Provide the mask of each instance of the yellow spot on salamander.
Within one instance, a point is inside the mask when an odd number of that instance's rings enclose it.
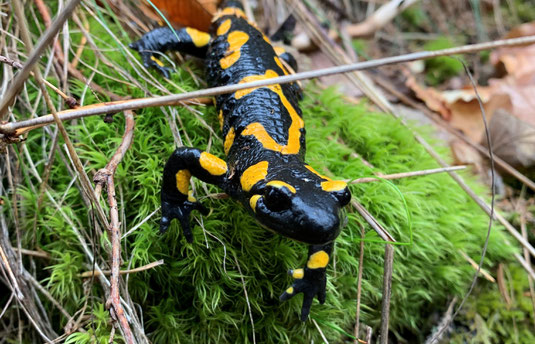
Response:
[[[221,130],[223,129],[224,121],[223,112],[221,109],[218,114],[218,118]]]
[[[268,79],[275,78],[279,76],[274,70],[268,69],[264,75],[252,75],[244,77],[243,79],[239,81],[239,84]],[[254,88],[249,88],[236,91],[235,96],[236,99],[239,99],[249,94],[260,87],[252,87]],[[277,94],[275,87],[278,87],[281,91],[279,83],[274,85],[264,86],[270,89]]]
[[[209,153],[202,152],[200,157],[199,162],[202,168],[209,172],[212,176],[219,176],[227,172],[227,165],[225,161]]]
[[[305,165],[306,168],[310,171],[315,174],[319,177],[323,179],[325,179],[329,181],[332,180],[329,177],[322,175],[309,165]]]
[[[219,10],[214,17],[212,21],[213,22],[226,15],[233,15],[240,18],[247,18],[245,14],[241,9],[233,7],[226,7],[226,8]]]
[[[266,178],[268,170],[268,165],[269,165],[267,161],[263,161],[251,166],[244,171],[240,179],[241,186],[244,191],[247,192],[258,182]]]
[[[190,171],[186,169],[182,169],[177,172],[176,177],[176,185],[179,192],[185,195],[188,195],[189,186],[190,182],[191,175]]]
[[[324,191],[329,192],[340,191],[346,188],[347,187],[347,183],[343,181],[336,181],[328,180],[330,181],[325,181],[321,183],[321,186]]]
[[[300,140],[301,134],[300,130],[304,127],[304,122],[293,106],[288,100],[282,91],[280,84],[276,84],[274,85],[264,86],[278,95],[283,105],[289,113],[291,120],[291,124],[288,130],[288,141],[286,145],[280,145],[268,134],[262,124],[258,123],[252,123],[247,126],[242,133],[243,136],[252,135],[267,149],[280,152],[283,154],[297,154],[300,149]],[[255,75],[244,77],[239,83],[245,83],[260,80],[264,80],[276,77],[279,75],[274,71],[268,69],[264,75]],[[235,93],[235,98],[239,99],[258,89],[258,87],[240,90]]]
[[[277,188],[281,188],[285,187],[289,189],[291,192],[295,194],[296,193],[296,189],[291,185],[287,183],[282,181],[274,180],[275,181],[271,181],[266,184],[268,186],[272,186]]]
[[[223,35],[227,33],[231,26],[231,21],[230,19],[226,19],[218,28],[216,34],[219,36]]]
[[[302,269],[295,269],[292,273],[292,277],[295,279],[302,279],[304,276],[304,270]]]
[[[307,263],[307,268],[312,269],[325,268],[327,265],[329,261],[329,256],[325,251],[321,250],[321,251],[316,252],[310,256]]]
[[[202,47],[206,46],[209,42],[211,38],[209,34],[198,30],[193,28],[188,27],[187,26],[186,31],[191,38],[193,42],[196,47]]]
[[[249,203],[249,204],[252,210],[256,212],[256,206],[258,199],[262,196],[260,195],[254,195],[250,198]]]
[[[291,295],[292,294],[294,293],[294,289],[293,287],[289,287],[286,291],[286,293]]]
[[[196,202],[196,198],[193,195],[193,191],[190,190],[188,193],[188,201],[191,202]]]
[[[240,31],[234,31],[229,33],[227,39],[229,46],[224,57],[220,61],[220,65],[222,69],[226,69],[233,65],[237,61],[238,61],[241,55],[241,51],[240,50],[243,45],[249,40],[249,36],[247,33]]]
[[[151,60],[157,63],[160,67],[164,67],[164,63],[160,61],[160,60],[153,56],[151,56]]]
[[[286,52],[286,49],[285,48],[280,46],[275,46],[277,47],[273,47],[276,54],[277,55],[279,56]]]
[[[228,154],[228,153],[234,141],[235,136],[235,132],[234,127],[231,127],[225,138],[224,145],[224,151],[227,156]]]

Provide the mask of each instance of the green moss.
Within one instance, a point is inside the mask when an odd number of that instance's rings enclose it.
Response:
[[[401,18],[408,23],[412,30],[419,28],[428,21],[427,15],[421,6],[415,5],[416,6],[411,6],[404,10],[401,14]]]
[[[460,74],[463,70],[463,64],[454,57],[442,56],[425,60],[426,72],[426,82],[430,85],[438,85],[452,77]],[[441,37],[437,39],[429,42],[424,45],[424,50],[434,51],[444,49],[456,47],[456,44],[446,37]]]
[[[286,270],[303,266],[307,251],[304,245],[265,231],[235,201],[203,197],[208,193],[218,192],[217,188],[195,181],[197,196],[212,212],[206,217],[194,216],[194,243],[187,244],[175,222],[164,236],[157,233],[159,214],[152,217],[124,240],[122,247],[123,269],[138,267],[164,258],[165,265],[128,276],[128,291],[134,302],[140,306],[146,333],[154,343],[252,342],[252,329],[238,264],[249,296],[257,343],[298,343],[321,342],[321,337],[312,322],[301,323],[298,318],[302,296],[281,304],[277,298],[292,281]],[[354,198],[360,202],[402,243],[412,241],[405,203],[409,209],[413,245],[396,246],[390,324],[393,334],[410,342],[421,341],[435,323],[430,315],[444,311],[452,296],[464,296],[474,271],[459,253],[459,249],[477,261],[486,235],[488,218],[446,173],[394,181],[404,199],[387,183],[351,185]],[[349,105],[336,90],[319,91],[310,86],[301,105],[307,125],[308,162],[317,170],[334,178],[356,178],[370,176],[374,172],[395,173],[439,167],[404,126],[388,115],[370,112],[366,104]],[[71,315],[79,310],[81,302],[88,300],[93,320],[84,327],[89,333],[77,332],[69,336],[68,343],[105,342],[109,339],[109,318],[102,305],[105,301],[105,293],[97,286],[85,289],[78,273],[87,270],[91,263],[86,260],[73,229],[92,233],[93,221],[76,188],[69,187],[72,179],[63,163],[57,159],[50,178],[51,196],[62,201],[59,212],[46,196],[37,218],[38,226],[33,232],[33,217],[37,210],[36,178],[26,176],[20,191],[25,209],[22,226],[26,233],[25,246],[40,247],[52,254],[51,262],[39,261],[40,278]],[[355,315],[360,227],[366,231],[364,260],[361,321],[377,330],[379,326],[384,246],[360,216],[348,208],[348,224],[337,241],[333,262],[329,269],[327,300],[323,306],[314,301],[311,316],[318,321],[328,340],[337,343],[348,339],[338,328],[351,334]],[[173,134],[161,108],[137,110],[134,142],[119,166],[115,179],[123,232],[138,224],[159,206],[159,188],[163,165],[173,149]],[[69,124],[68,128],[87,171],[93,172],[105,166],[121,139],[124,123],[122,116],[116,115],[112,124],[107,124],[95,116]],[[206,125],[218,128],[214,107],[172,108],[180,120],[178,134],[185,144],[205,149],[211,141],[210,152],[223,157],[221,138],[210,131]],[[136,76],[133,68],[124,62],[125,53],[109,34],[117,30],[106,31],[92,18],[91,33],[96,37],[104,55],[119,67]],[[94,81],[118,94],[139,97],[146,95],[143,89],[114,81],[105,75],[122,80],[121,72],[99,61]],[[484,267],[491,270],[497,262],[509,260],[514,250],[504,244],[504,234],[499,226],[494,226]],[[42,129],[30,133],[25,143],[40,172],[50,145]],[[106,100],[87,91],[82,83],[73,81],[72,94],[84,97],[86,105]],[[197,89],[190,74],[181,69],[170,80],[185,90]],[[97,61],[94,52],[87,48],[82,55],[83,62],[92,67]],[[99,238],[95,254],[105,255],[106,238]],[[139,78],[142,85],[152,92],[160,93],[149,81]],[[45,303],[51,317],[61,318],[53,306]],[[198,71],[200,66],[190,60],[185,66]],[[63,318],[53,325],[60,331],[65,322]],[[355,152],[373,165],[373,170],[366,166]],[[484,285],[482,291],[497,287]],[[28,91],[34,98],[37,90]],[[478,311],[484,317],[491,313]],[[80,36],[73,33],[75,43]],[[8,210],[13,206],[6,200]]]
[[[471,297],[462,315],[466,320],[465,325],[467,330],[461,328],[452,335],[452,343],[531,343],[535,342],[535,333],[533,329],[533,305],[530,298],[525,295],[529,288],[528,279],[524,270],[518,266],[505,267],[504,282],[505,292],[509,301],[507,302],[502,294],[494,288],[489,289],[487,283],[483,282],[476,291],[477,297]]]

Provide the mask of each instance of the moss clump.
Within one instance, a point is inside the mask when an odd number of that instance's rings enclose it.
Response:
[[[146,333],[154,343],[252,342],[252,329],[241,277],[248,292],[257,343],[305,343],[322,341],[312,322],[301,323],[298,318],[301,305],[301,296],[281,304],[277,298],[291,282],[285,271],[304,265],[306,246],[264,231],[235,201],[203,197],[208,193],[220,191],[214,187],[195,182],[198,198],[212,211],[208,217],[194,217],[194,244],[187,244],[175,222],[164,236],[158,235],[158,215],[152,217],[122,241],[123,269],[138,267],[164,258],[165,265],[128,276],[128,293],[141,310]],[[395,255],[390,326],[394,335],[410,342],[421,341],[434,324],[430,315],[443,312],[451,296],[463,296],[474,271],[457,251],[462,250],[477,262],[486,235],[487,217],[446,174],[394,181],[405,201],[387,184],[378,182],[351,186],[353,194],[400,242],[411,242],[410,222],[412,226],[412,245],[397,246]],[[370,176],[373,172],[392,173],[433,168],[438,166],[414,140],[409,130],[387,115],[369,112],[366,105],[348,105],[334,89],[320,92],[312,88],[308,91],[302,106],[307,125],[308,162],[318,171],[336,178],[355,178]],[[69,313],[74,314],[87,301],[86,313],[94,318],[83,326],[91,335],[77,332],[69,336],[68,342],[84,343],[92,340],[107,341],[111,328],[102,306],[106,299],[102,290],[79,277],[79,273],[91,267],[73,230],[92,232],[93,222],[76,189],[69,187],[72,180],[65,165],[57,161],[51,172],[50,195],[60,202],[59,209],[47,197],[37,217],[38,227],[33,232],[33,220],[36,209],[36,179],[28,175],[19,189],[25,210],[21,226],[26,233],[24,246],[39,247],[52,254],[51,261],[37,261],[40,278]],[[223,156],[221,139],[209,127],[218,128],[216,116],[212,107],[187,108],[176,107],[137,110],[134,143],[119,166],[115,179],[124,233],[147,217],[159,206],[159,187],[163,165],[173,149],[173,135],[166,114],[178,127],[176,140]],[[377,329],[379,325],[384,246],[358,215],[348,210],[348,224],[337,241],[333,263],[329,268],[328,295],[324,306],[314,302],[311,317],[318,320],[326,337],[333,342],[341,342],[349,338],[335,327],[351,333],[355,314],[358,261],[361,225],[366,229],[361,321]],[[88,171],[95,171],[105,166],[120,141],[125,120],[116,115],[112,124],[106,124],[99,118],[86,118],[68,127]],[[100,62],[93,80],[118,94],[139,97],[158,90],[150,81],[140,79],[141,87],[115,82],[106,76],[122,79],[124,74]],[[125,51],[109,34],[120,30],[108,22],[110,31],[105,31],[96,20],[90,19],[91,32],[103,49],[101,53],[116,65],[135,75],[134,68],[125,62]],[[496,225],[490,240],[485,267],[490,268],[497,262],[511,256],[513,249],[502,244],[505,238]],[[43,146],[49,149],[51,143],[44,130],[31,131],[25,144],[33,161],[43,161]],[[197,88],[191,75],[181,68],[170,80],[185,90]],[[83,84],[75,82],[71,92],[85,98],[85,104],[104,100],[86,91]],[[46,300],[45,305],[58,332],[67,320]],[[97,62],[95,53],[86,48],[81,59],[90,67]],[[107,238],[96,238],[96,254],[103,254]],[[376,167],[372,171],[353,153],[357,153]],[[199,70],[194,62],[187,62],[186,67]],[[30,97],[37,95],[37,89],[29,89]]]
[[[506,344],[519,343],[526,344],[535,342],[535,333],[533,329],[533,305],[530,297],[525,295],[527,290],[529,293],[529,284],[527,274],[519,265],[504,266],[503,282],[505,297],[495,288],[490,288],[484,283],[477,288],[474,296],[470,298],[461,316],[464,321],[462,323],[458,322],[451,339],[451,343],[502,343]]]
[[[426,82],[430,85],[438,85],[451,78],[460,74],[463,70],[463,64],[455,58],[447,56],[442,56],[425,60],[426,74]],[[451,48],[456,46],[448,37],[441,37],[432,41],[431,41],[424,45],[424,50],[428,50],[432,51]]]

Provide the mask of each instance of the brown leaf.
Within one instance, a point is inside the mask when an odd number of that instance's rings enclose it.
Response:
[[[450,124],[454,127],[461,130],[471,139],[476,142],[480,142],[484,134],[484,123],[482,119],[481,109],[474,90],[471,88],[469,89],[463,89],[455,91],[446,91],[441,93],[442,98],[450,111],[451,111]],[[489,87],[478,87],[477,89],[481,99],[487,120],[490,121],[495,111],[500,108],[510,108],[509,98],[504,95],[494,94],[493,89]]]
[[[483,160],[481,156],[476,149],[468,145],[462,141],[457,139],[450,142],[450,146],[453,156],[455,165],[472,165],[476,173],[481,175],[484,170],[483,164]]]
[[[524,81],[530,81],[535,73],[535,44],[530,45],[505,48],[501,48],[491,53],[491,62],[499,68],[501,64],[509,76],[513,76],[516,79],[524,79]]]
[[[526,125],[535,127],[535,118],[533,114],[535,110],[535,44],[516,47],[501,48],[491,53],[491,61],[496,67],[504,70],[507,74],[502,78],[489,80],[489,86],[478,86],[477,89],[481,97],[484,109],[489,121],[498,109],[503,109],[507,113],[518,118]],[[417,84],[414,78],[408,77],[407,86],[411,88],[419,98],[423,100],[429,108],[441,114],[445,119],[450,121],[452,126],[461,130],[474,141],[479,142],[483,138],[484,126],[481,117],[480,108],[476,98],[475,92],[470,85],[458,90],[441,92]],[[535,22],[521,25],[510,32],[507,37],[509,38],[535,34]],[[504,121],[501,125],[506,125]]]
[[[438,113],[448,121],[451,117],[451,111],[445,102],[445,100],[441,94],[441,93],[432,88],[427,88],[424,86],[419,84],[413,76],[407,73],[407,79],[405,83],[407,87],[411,89],[419,99],[423,100],[426,104],[428,108]]]
[[[526,124],[524,121],[502,109],[498,109],[494,114],[489,124],[489,128],[492,139],[492,145],[494,153],[513,166],[517,168],[523,168],[535,165],[535,127]]]
[[[208,33],[212,18],[217,9],[218,0],[152,0],[152,2],[162,13],[173,26],[182,27],[192,27]],[[143,0],[140,7],[147,16],[162,23],[164,22],[160,16],[146,0]]]

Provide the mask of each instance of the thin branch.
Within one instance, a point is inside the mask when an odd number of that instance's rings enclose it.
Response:
[[[103,210],[95,196],[92,186],[86,173],[85,173],[83,165],[65,128],[61,120],[58,118],[56,109],[47,90],[43,81],[44,79],[39,68],[35,68],[34,72],[36,81],[42,92],[46,104],[52,114],[54,120],[65,142],[71,159],[78,174],[84,192],[94,205],[99,220],[107,227],[108,222]],[[15,13],[18,18],[23,40],[27,50],[33,52],[37,51],[39,47],[33,49],[33,44],[29,36],[29,32],[23,11],[18,6],[22,7],[19,0],[15,0],[13,3],[16,10]],[[68,10],[69,6],[76,2],[78,0],[72,0],[71,2],[58,17],[54,23],[54,24],[63,16],[64,12]],[[70,11],[74,10],[74,6]],[[38,43],[41,44],[42,40]],[[25,70],[23,69],[21,73]]]
[[[0,55],[0,63],[3,63],[11,66],[18,69],[22,69],[23,67],[23,65],[19,62],[13,59],[3,56]]]
[[[132,269],[122,270],[119,271],[119,274],[124,275],[122,274],[127,274],[139,272],[151,269],[153,268],[164,264],[164,260],[163,259],[155,262],[150,263],[140,267]],[[99,271],[94,270],[92,271],[88,271],[78,274],[79,277],[84,278],[92,277],[97,276],[101,273],[105,275],[111,275],[112,271],[111,270],[107,270]]]
[[[520,198],[520,202],[521,206],[519,211],[520,213],[520,224],[522,236],[527,240],[528,236],[526,225],[526,214],[527,210],[525,205],[524,196],[525,188],[523,188],[521,194]],[[533,278],[528,274],[528,284],[530,292],[530,296],[532,303],[532,317],[535,326],[535,290]],[[523,252],[524,258],[529,266],[531,267],[530,257],[529,256],[529,252],[524,248]]]
[[[489,148],[491,177],[491,200],[489,212],[489,222],[487,231],[481,254],[480,260],[470,286],[467,292],[464,296],[455,312],[453,313],[452,318],[445,328],[449,327],[449,325],[458,314],[459,313],[471,294],[477,282],[479,274],[482,268],[487,250],[490,238],[495,211],[495,195],[496,191],[495,186],[496,181],[495,174],[495,166],[493,157],[492,142],[485,110],[474,80],[467,66],[464,62],[460,61],[464,68],[465,72],[469,78],[475,93],[480,109],[482,119],[484,124],[485,130],[486,141]],[[438,336],[444,330],[440,330]],[[524,240],[524,237],[519,236]],[[453,171],[451,174],[455,174]]]
[[[371,35],[382,28],[398,15],[400,13],[408,7],[419,1],[420,0],[391,0],[391,1],[383,5],[364,21],[360,23],[347,26],[347,33],[352,37],[362,37]]]
[[[256,344],[255,330],[254,323],[251,306],[250,303],[246,287],[245,280],[243,275],[238,261],[234,253],[234,260],[236,264],[239,273],[243,288],[246,301],[248,307],[248,311],[251,323],[252,329],[252,333],[253,343]]]
[[[531,263],[524,259],[520,254],[516,253],[513,255],[515,258],[521,265],[526,271],[531,278],[535,279],[535,272],[532,268]],[[506,240],[505,239],[505,243],[508,245],[511,245],[511,243]]]
[[[390,308],[391,291],[392,283],[393,263],[394,255],[394,247],[390,244],[385,244],[384,269],[383,281],[382,302],[381,319],[380,342],[382,344],[387,344],[388,342],[389,316]]]
[[[51,294],[29,273],[26,270],[25,274],[25,278],[31,282],[39,291],[49,299],[52,303],[67,319],[71,319],[71,316],[61,305],[57,300],[53,298]]]
[[[314,319],[312,319],[312,321],[315,326],[320,334],[320,335],[322,339],[325,344],[329,344],[329,343],[323,332],[319,326],[316,320]]]
[[[359,213],[370,225],[383,240],[389,242],[397,242],[393,237],[368,211],[357,201],[353,199],[351,202],[351,204]]]
[[[153,212],[146,217],[139,223],[126,232],[121,238],[122,239],[123,239],[132,233],[136,230],[142,225],[155,215],[160,209],[160,207],[157,207]]]
[[[354,344],[358,344],[359,329],[360,323],[360,309],[361,301],[362,279],[363,270],[364,256],[364,239],[365,237],[364,228],[360,225],[361,235],[359,261],[357,285],[357,301],[355,321],[354,332],[354,338],[355,336]]]
[[[370,177],[360,178],[352,180],[346,180],[348,183],[353,184],[373,182],[379,181],[382,179],[391,180],[395,179],[399,179],[408,177],[421,176],[439,173],[455,171],[464,169],[468,166],[455,166],[433,169],[423,170],[410,172],[406,172],[386,175],[381,175],[377,177]]]
[[[118,106],[123,107],[133,107],[128,105],[128,104],[142,100],[149,100],[155,98],[142,98],[140,99],[120,100],[116,101],[93,104],[68,110],[61,111],[57,113],[61,121],[67,121],[71,120],[95,115],[108,114],[114,114],[119,111],[110,110],[110,107],[114,107]],[[14,122],[3,125],[0,124],[0,134],[7,134],[11,136],[18,136],[32,130],[54,123],[54,119],[52,115],[47,115],[35,118],[18,122]],[[211,98],[203,98],[195,99],[196,98],[185,101],[168,101],[160,106],[181,106],[188,105],[211,104],[214,102]]]
[[[51,25],[41,37],[35,48],[31,52],[22,70],[17,74],[5,95],[0,101],[0,121],[6,118],[8,106],[10,106],[22,87],[28,77],[30,72],[41,57],[44,50],[54,38],[65,22],[69,17],[81,0],[71,0],[65,7]]]
[[[64,119],[70,119],[88,116],[116,113],[124,111],[179,103],[181,101],[230,93],[243,89],[261,87],[276,84],[288,83],[308,79],[374,68],[381,66],[431,58],[435,57],[476,52],[501,47],[522,45],[535,43],[535,35],[523,37],[482,43],[434,51],[425,51],[374,60],[343,65],[277,77],[248,83],[229,85],[205,89],[196,91],[149,98],[140,98],[125,102],[110,102],[105,106],[92,105],[79,112],[73,112],[79,110],[70,110],[71,117]],[[15,134],[16,130],[30,126],[43,126],[42,122],[20,121],[0,125],[0,134],[9,135]],[[52,120],[48,119],[43,123],[50,124]]]
[[[459,249],[459,252],[463,257],[466,261],[467,260],[472,267],[477,270],[478,268],[478,264],[463,251]],[[479,272],[482,275],[489,281],[493,283],[497,282],[496,281],[485,269],[481,268]]]
[[[426,340],[425,344],[430,344],[439,342],[442,338],[441,334],[442,334],[446,331],[449,326],[451,322],[454,306],[457,301],[457,297],[454,297],[452,301],[450,303],[447,310],[439,324],[437,328],[432,334],[431,337]]]
[[[130,111],[125,111],[125,131],[121,142],[117,150],[105,168],[98,171],[94,179],[97,183],[95,190],[96,194],[100,194],[100,191],[105,183],[107,187],[108,200],[110,211],[110,222],[109,229],[112,248],[111,255],[110,295],[106,303],[109,309],[113,319],[117,321],[127,344],[135,343],[133,334],[128,321],[125,315],[120,296],[119,283],[121,256],[121,248],[120,243],[121,237],[117,201],[115,197],[115,191],[114,176],[116,169],[132,142],[134,129],[134,114]]]
[[[22,254],[32,256],[41,258],[50,259],[51,257],[49,253],[41,250],[39,251],[35,251],[21,248],[20,251]],[[17,252],[20,250],[14,247],[14,251]]]
[[[34,292],[27,283],[25,276],[27,272],[24,268],[18,264],[15,253],[9,239],[8,227],[0,205],[0,270],[3,274],[6,281],[7,286],[15,296],[20,307],[26,315],[28,319],[32,324],[34,328],[45,341],[49,342],[51,338],[58,336],[51,327],[51,324],[43,319],[35,303]]]

